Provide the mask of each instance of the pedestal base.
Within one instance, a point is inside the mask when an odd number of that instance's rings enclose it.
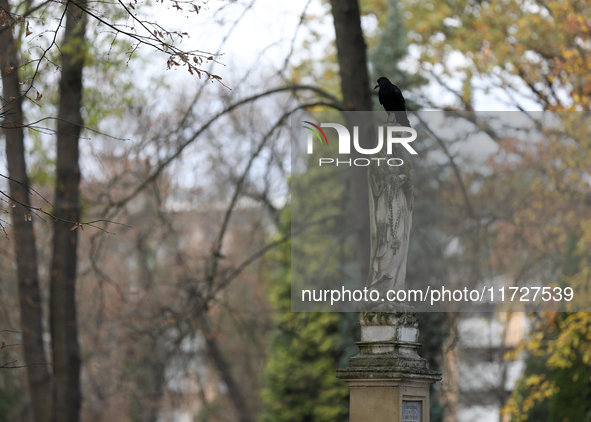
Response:
[[[429,387],[441,379],[441,374],[429,369],[427,361],[418,355],[418,325],[416,314],[407,312],[401,313],[360,313],[358,319],[362,329],[362,341],[357,343],[360,348],[360,353],[351,359],[347,368],[337,370],[337,377],[348,383],[350,387],[350,422],[429,422]]]

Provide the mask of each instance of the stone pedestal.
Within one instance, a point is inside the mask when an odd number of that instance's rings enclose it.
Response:
[[[417,342],[419,333],[417,315],[414,311],[406,311],[388,312],[366,312],[358,314],[358,320],[361,327],[361,341],[356,343],[360,349],[360,353],[350,359],[349,367],[337,370],[337,377],[348,383],[350,387],[350,422],[429,422],[429,387],[437,381],[441,380],[441,374],[429,369],[427,361],[417,354],[421,345]]]

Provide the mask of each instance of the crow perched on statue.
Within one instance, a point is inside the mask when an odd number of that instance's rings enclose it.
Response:
[[[388,122],[390,119],[390,113],[394,113],[396,122],[403,126],[410,127],[410,123],[407,116],[405,105],[405,100],[400,89],[389,81],[386,77],[380,77],[377,81],[377,85],[373,88],[375,89],[379,87],[379,100],[388,114]]]

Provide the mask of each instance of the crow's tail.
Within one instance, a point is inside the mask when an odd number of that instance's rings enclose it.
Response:
[[[396,120],[397,124],[398,123],[402,126],[411,127],[410,123],[408,119],[406,111],[394,111]]]

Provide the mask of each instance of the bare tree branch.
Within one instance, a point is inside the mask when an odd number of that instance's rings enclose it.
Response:
[[[135,190],[125,197],[114,203],[109,205],[107,212],[115,213],[128,202],[136,196],[158,177],[171,162],[180,156],[184,149],[190,145],[214,123],[221,117],[231,112],[237,108],[243,105],[274,94],[285,92],[311,91],[329,100],[331,102],[317,102],[298,107],[296,110],[319,105],[329,106],[338,110],[346,110],[345,105],[340,102],[337,98],[320,88],[315,86],[307,85],[290,85],[273,89],[248,97],[229,106],[212,117],[179,146],[175,152],[161,162],[158,166],[141,184],[137,186]]]

